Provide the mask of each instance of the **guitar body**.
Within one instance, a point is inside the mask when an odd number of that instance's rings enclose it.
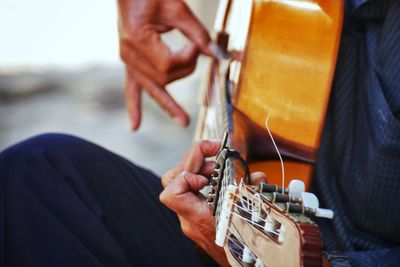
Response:
[[[284,160],[285,188],[292,179],[301,180],[308,190],[311,179],[323,128],[335,67],[341,31],[343,4],[342,0],[220,0],[215,26],[217,43],[230,55],[230,60],[212,61],[203,93],[196,139],[221,139],[225,132],[229,133],[226,151],[233,149],[238,152],[247,160],[251,172],[262,171],[267,175],[269,184],[282,184],[282,170],[281,163],[266,126],[266,120],[269,116],[268,127]],[[245,190],[237,187],[235,200],[229,205],[235,207],[224,213],[225,199],[231,199],[233,192],[228,198],[224,197],[225,192],[220,189],[235,181],[237,186],[244,175],[240,167],[230,160],[230,165],[225,165],[229,178],[223,176],[213,178],[216,185],[210,192],[209,201],[218,210],[216,221],[229,221],[229,225],[217,224],[217,234],[228,228],[227,241],[223,242],[228,259],[232,266],[322,266],[322,241],[318,226],[304,215],[304,210],[298,211],[302,207],[307,207],[306,195],[297,203],[280,203],[270,199],[271,193],[258,193],[249,187]],[[262,221],[254,221],[252,216],[263,209]],[[313,214],[324,213],[315,200]],[[242,212],[245,202],[253,204],[246,208],[247,215]],[[285,205],[292,205],[294,210],[285,209]],[[257,212],[255,199],[260,199]],[[249,257],[256,261],[245,261]],[[222,200],[217,203],[218,194]],[[290,196],[290,188],[285,197]]]
[[[231,53],[234,59],[230,64],[225,78],[220,75],[218,62],[214,61],[211,66],[204,93],[197,134],[197,139],[221,138],[224,130],[216,130],[215,109],[220,105],[214,91],[223,84],[221,80],[226,80],[228,94],[229,114],[222,121],[229,120],[228,126],[231,137],[231,147],[240,152],[249,162],[251,171],[263,171],[267,176],[270,183],[281,184],[281,165],[265,126],[266,117],[270,114],[269,127],[285,162],[285,177],[294,178],[304,181],[309,186],[319,145],[333,78],[341,30],[343,7],[343,1],[319,0],[221,0],[215,25],[218,43]]]

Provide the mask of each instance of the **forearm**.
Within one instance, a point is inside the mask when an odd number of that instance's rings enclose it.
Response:
[[[227,257],[223,248],[217,246],[213,240],[208,240],[205,242],[202,243],[204,244],[198,244],[200,248],[204,251],[211,257],[221,266],[226,267],[230,266],[229,261],[228,263]]]

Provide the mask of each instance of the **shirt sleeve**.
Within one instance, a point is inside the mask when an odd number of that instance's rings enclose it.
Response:
[[[358,267],[381,266],[388,267],[392,267],[399,266],[400,262],[400,246],[396,247],[378,250],[374,250],[351,252],[326,252],[325,256],[330,262],[333,267],[345,266]]]

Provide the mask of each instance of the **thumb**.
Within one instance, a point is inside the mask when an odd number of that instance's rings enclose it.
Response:
[[[160,201],[169,208],[175,212],[179,215],[184,216],[198,212],[204,205],[203,200],[197,196],[197,193],[208,183],[208,179],[203,176],[184,171],[175,179],[169,183],[169,184],[160,195]]]

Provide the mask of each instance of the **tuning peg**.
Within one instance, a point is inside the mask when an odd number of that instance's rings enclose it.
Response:
[[[278,240],[281,244],[284,241],[286,233],[286,229],[285,225],[282,224],[279,229],[279,233]]]
[[[231,218],[233,211],[233,209],[234,205],[233,205],[235,193],[237,189],[238,188],[234,185],[229,185],[226,190],[223,201],[221,211],[219,217],[219,219],[216,230],[216,235],[215,242],[218,246],[223,247],[224,247],[226,242],[229,226],[231,222]]]
[[[212,188],[211,186],[208,194],[209,196],[214,195],[215,195],[216,191],[216,188],[212,186]]]
[[[326,209],[318,208],[317,210],[316,208],[315,216],[325,218],[332,219],[334,216],[334,212],[332,210],[328,209]]]
[[[254,264],[256,260],[251,251],[247,246],[244,246],[242,258],[242,262],[245,263],[250,264]]]
[[[221,165],[217,163],[216,164],[214,168],[215,171],[219,171],[221,167]]]
[[[220,174],[216,171],[214,171],[211,175],[212,178],[217,178],[219,175]]]
[[[216,186],[218,183],[218,179],[217,178],[213,178],[210,180],[210,183],[212,186]]]
[[[274,232],[276,229],[276,225],[273,219],[270,216],[272,215],[268,215],[265,220],[264,229],[265,232],[268,233]]]
[[[288,186],[288,192],[289,196],[300,198],[301,198],[301,194],[305,191],[305,186],[303,181],[299,180],[291,180]]]
[[[329,209],[325,209],[319,208],[319,202],[317,197],[313,194],[308,192],[304,192],[303,194],[302,192],[302,198],[304,207],[310,208],[315,210],[315,211],[314,215],[317,217],[321,217],[325,218],[332,219],[334,215],[334,213],[333,211]]]
[[[261,221],[262,219],[261,220],[261,215],[260,211],[253,210],[253,212],[251,214],[251,218],[252,222],[257,223]]]
[[[307,207],[308,208],[316,209],[319,208],[319,202],[317,197],[312,193],[307,192],[303,192],[301,195],[303,206]]]
[[[257,267],[266,267],[263,263],[260,258],[257,258],[254,266]]]

